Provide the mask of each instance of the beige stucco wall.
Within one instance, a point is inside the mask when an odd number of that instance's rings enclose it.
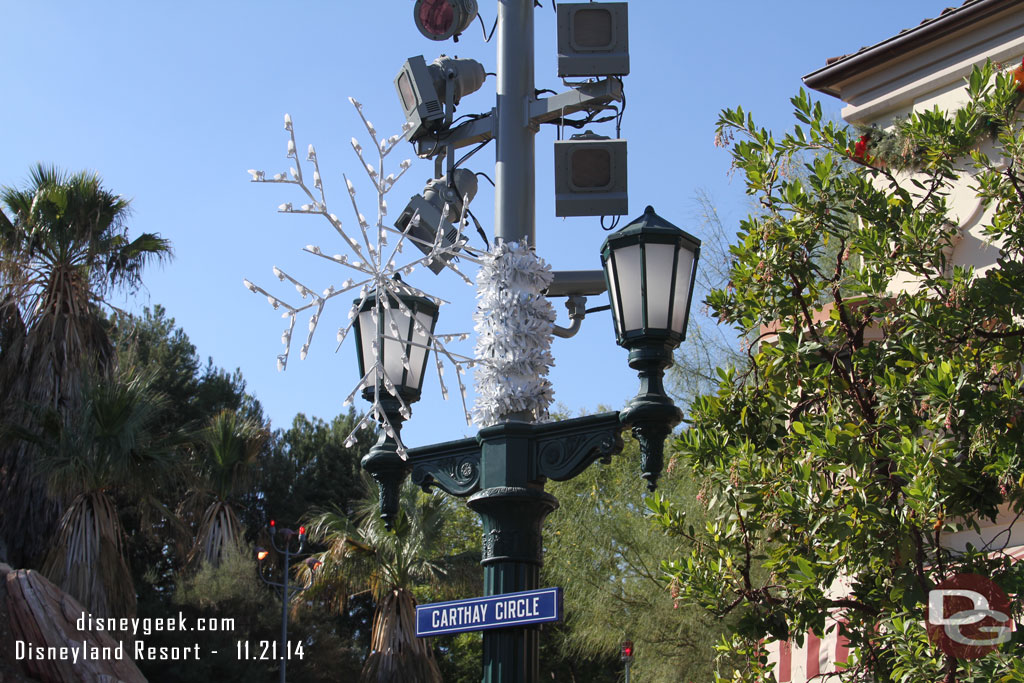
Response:
[[[953,37],[940,40],[850,78],[837,86],[846,105],[841,114],[848,123],[860,126],[876,125],[887,129],[899,117],[937,107],[946,111],[954,111],[967,101],[965,79],[975,65],[990,59],[1008,69],[1019,65],[1024,54],[1024,5],[964,30]],[[948,198],[951,213],[960,227],[960,234],[947,257],[952,265],[970,266],[979,274],[993,266],[999,255],[999,247],[984,236],[982,228],[989,222],[991,215],[973,190],[974,170],[967,159],[962,167],[963,173]],[[996,519],[982,521],[980,530],[966,529],[946,535],[944,545],[952,550],[964,552],[969,544],[981,549],[1000,549],[1004,547],[1024,545],[1024,521],[1004,507]],[[890,285],[893,291],[915,290],[916,285],[911,277],[896,276]],[[990,141],[980,148],[995,159]],[[912,185],[907,181],[904,187],[913,192]]]

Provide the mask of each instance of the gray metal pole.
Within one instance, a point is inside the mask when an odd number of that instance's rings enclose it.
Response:
[[[280,683],[286,683],[286,665],[287,643],[287,625],[289,594],[288,580],[289,576],[290,542],[289,537],[285,548],[284,569],[284,578],[282,590],[282,615],[280,665]]]
[[[534,73],[534,11],[533,0],[498,0],[497,53],[497,138],[495,188],[495,239],[507,242],[521,241],[525,238],[531,246],[535,246],[535,132],[529,120],[529,103],[535,98]]]

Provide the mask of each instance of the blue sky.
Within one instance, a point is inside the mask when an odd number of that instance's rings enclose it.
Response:
[[[69,170],[96,169],[111,189],[133,199],[133,231],[157,232],[173,241],[174,262],[145,274],[146,290],[121,304],[131,310],[162,303],[190,337],[202,357],[229,369],[239,368],[276,427],[286,427],[298,411],[330,420],[358,379],[352,339],[335,354],[335,331],[348,312],[343,301],[327,308],[305,362],[295,353],[286,373],[275,371],[284,321],[265,302],[242,287],[243,276],[290,300],[298,297],[271,273],[275,265],[323,289],[350,276],[301,251],[307,243],[338,252],[338,238],[323,218],[277,214],[278,204],[303,200],[296,187],[251,184],[246,169],[286,170],[284,113],[292,115],[300,151],[315,143],[331,209],[349,226],[356,225],[340,174],[347,173],[358,186],[364,213],[371,214],[373,196],[348,142],[354,135],[366,143],[366,132],[346,97],[358,98],[380,134],[397,133],[404,120],[391,82],[406,58],[422,53],[428,62],[442,53],[477,59],[491,72],[495,67],[494,42],[486,45],[476,22],[458,44],[432,42],[419,35],[412,21],[412,0],[249,2],[0,1],[5,31],[0,46],[0,184],[22,185],[30,166],[40,160]],[[792,122],[788,100],[801,87],[800,77],[822,66],[826,58],[856,50],[938,14],[949,3],[932,0],[837,2],[814,1],[697,3],[662,0],[634,0],[629,5],[631,73],[624,81],[628,105],[621,130],[629,145],[630,218],[640,215],[646,205],[699,237],[694,196],[701,188],[711,193],[730,233],[749,207],[739,180],[730,177],[728,152],[713,145],[718,110],[742,104],[761,124],[782,132]],[[589,316],[577,338],[554,341],[555,366],[551,373],[556,399],[572,411],[618,408],[635,392],[637,383],[605,313]],[[555,127],[545,125],[537,139],[537,252],[556,269],[600,269],[598,250],[605,236],[595,218],[555,218],[551,178]],[[456,396],[442,403],[435,378],[429,375],[422,399],[402,435],[413,446],[471,435]],[[453,302],[442,308],[439,332],[471,332],[474,290],[449,275],[418,271],[411,282]],[[550,0],[536,10],[536,87],[563,90],[555,74],[555,22]],[[412,167],[390,196],[392,219],[432,174],[433,162],[414,159]],[[482,90],[463,99],[457,114],[487,112],[494,103],[494,79],[489,77]],[[490,234],[493,225],[492,190],[484,181],[472,207]],[[467,166],[493,176],[494,144],[481,150]],[[480,13],[489,29],[497,10],[495,0],[480,0]],[[391,170],[413,151],[407,146],[390,155]],[[838,117],[839,102],[821,96],[826,109]],[[611,123],[594,126],[595,132],[614,136]],[[555,300],[561,324],[568,325],[560,299]],[[472,339],[459,348],[471,353]]]

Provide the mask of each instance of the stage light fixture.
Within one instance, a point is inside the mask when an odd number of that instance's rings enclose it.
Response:
[[[458,105],[463,97],[479,89],[487,76],[483,65],[472,59],[452,58],[442,55],[428,66],[422,56],[414,56],[406,60],[394,81],[406,119],[411,125],[405,133],[406,140],[414,141],[442,127],[446,116],[445,107],[447,101],[452,107]]]
[[[406,233],[415,246],[425,254],[430,254],[438,240],[437,234],[441,231],[440,246],[445,249],[446,253],[438,254],[426,265],[436,274],[440,273],[453,251],[457,251],[466,238],[460,235],[455,224],[462,215],[464,202],[471,202],[477,192],[478,182],[475,173],[465,169],[456,169],[453,174],[453,183],[449,185],[447,176],[430,180],[421,195],[413,196],[394,224],[397,229]],[[447,215],[443,211],[447,203],[448,208]]]

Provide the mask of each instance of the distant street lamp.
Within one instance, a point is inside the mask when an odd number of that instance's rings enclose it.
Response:
[[[634,649],[632,641],[627,640],[622,642],[621,647],[620,656],[625,668],[625,683],[630,683],[630,670],[634,655]]]
[[[287,638],[288,606],[291,598],[309,587],[311,583],[304,585],[289,585],[289,568],[292,557],[301,554],[305,545],[306,531],[304,526],[300,526],[298,532],[286,528],[278,530],[275,521],[271,520],[268,526],[272,546],[276,552],[284,556],[283,578],[280,583],[269,579],[269,569],[264,563],[270,552],[262,547],[257,547],[255,553],[258,564],[258,573],[263,582],[280,590],[282,601],[280,656],[280,683],[286,683],[286,663],[290,654]],[[310,556],[305,562],[310,570],[310,577],[322,564]],[[296,550],[292,550],[292,539],[298,540]],[[278,546],[278,537],[282,545]]]

